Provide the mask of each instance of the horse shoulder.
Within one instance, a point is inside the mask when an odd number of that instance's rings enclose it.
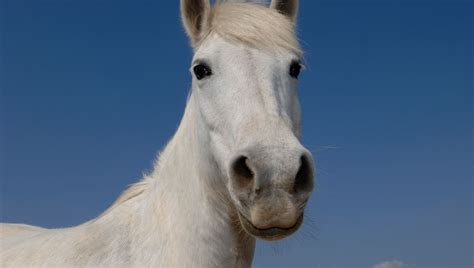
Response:
[[[35,226],[23,224],[0,224],[0,250],[7,246],[10,246],[16,242],[19,242],[26,239],[43,232],[48,230],[47,229]]]
[[[1,223],[0,226],[0,237],[2,237],[15,234],[22,232],[36,232],[40,231],[47,230],[47,229],[40,227],[31,225],[23,224],[17,224]]]

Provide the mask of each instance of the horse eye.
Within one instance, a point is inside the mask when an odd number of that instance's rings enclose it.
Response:
[[[203,64],[197,64],[193,69],[193,71],[197,79],[200,80],[205,77],[208,76],[212,75],[212,73],[211,69],[207,66]]]
[[[292,62],[290,66],[290,68],[289,72],[290,76],[296,79],[297,79],[300,73],[301,68],[301,64],[297,62]]]

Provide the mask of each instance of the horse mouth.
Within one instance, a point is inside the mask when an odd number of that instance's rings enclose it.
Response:
[[[290,235],[294,233],[301,226],[303,219],[303,213],[299,216],[297,220],[293,226],[286,228],[274,227],[262,229],[257,227],[252,224],[252,222],[239,212],[239,219],[244,230],[249,234],[258,238],[271,241],[274,240],[278,240]]]

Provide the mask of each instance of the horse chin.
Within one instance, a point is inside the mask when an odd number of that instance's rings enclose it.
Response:
[[[239,211],[239,219],[242,226],[246,233],[257,238],[264,240],[270,241],[279,240],[284,238],[292,234],[298,230],[302,223],[303,219],[303,213],[300,215],[294,225],[288,228],[284,228],[274,227],[264,229],[258,228],[252,224],[252,222],[241,213]]]

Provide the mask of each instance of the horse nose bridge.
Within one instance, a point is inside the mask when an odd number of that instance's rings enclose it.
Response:
[[[280,143],[276,144],[272,143],[268,144],[258,144],[246,149],[247,153],[252,160],[253,161],[268,168],[288,169],[288,167],[292,166],[297,163],[300,155],[304,152],[304,148],[302,146],[299,142],[288,142],[286,143],[281,141]]]
[[[288,115],[279,113],[270,113],[267,111],[257,110],[259,111],[246,111],[247,115],[237,118],[236,133],[236,145],[241,148],[246,148],[255,145],[268,147],[275,146],[280,146],[290,144],[294,145],[299,144],[298,135],[298,131],[295,130],[294,123]]]

